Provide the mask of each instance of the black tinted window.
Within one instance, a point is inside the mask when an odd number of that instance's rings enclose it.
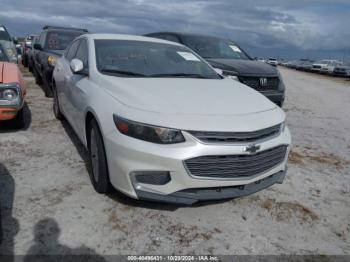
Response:
[[[82,40],[76,53],[75,58],[79,59],[83,62],[84,66],[84,68],[87,68],[88,66],[88,49],[86,40]]]
[[[65,56],[68,61],[71,61],[75,56],[80,43],[80,40],[76,40],[78,41],[74,41],[69,48],[67,54]]]
[[[161,38],[163,39],[174,42],[180,43],[180,41],[178,37],[174,35],[170,34],[165,34],[164,37]]]
[[[52,31],[47,33],[46,41],[45,45],[47,49],[52,50],[63,50],[78,36],[82,34],[82,32],[78,31]]]
[[[0,46],[0,62],[4,62],[8,61],[7,57],[1,45]]]
[[[184,44],[193,50],[197,53],[204,58],[214,58],[219,59],[217,58],[228,59],[243,59],[245,60],[250,59],[243,50],[239,48],[236,44],[229,40],[214,37],[198,36],[184,36],[183,38]]]

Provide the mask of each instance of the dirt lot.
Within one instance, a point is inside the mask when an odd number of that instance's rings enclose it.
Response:
[[[55,119],[51,110],[52,100],[46,98],[29,73],[25,72],[27,82],[29,86],[28,109],[29,127],[20,131],[1,129],[0,138],[0,185],[3,217],[4,243],[2,252],[20,254],[55,253],[126,254],[313,254],[350,254],[350,116],[350,81],[328,78],[280,68],[287,88],[287,99],[285,106],[287,121],[292,133],[294,147],[290,156],[289,173],[284,184],[278,185],[248,197],[233,200],[202,204],[191,207],[184,207],[147,203],[131,200],[116,193],[106,196],[95,193],[89,181],[86,164],[86,153],[69,126]]]

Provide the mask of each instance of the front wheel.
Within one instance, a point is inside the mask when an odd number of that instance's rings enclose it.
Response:
[[[42,80],[38,72],[37,73],[37,68],[36,70],[35,66],[33,66],[33,74],[35,78],[35,82],[37,85],[41,85],[42,84]]]
[[[58,96],[56,87],[54,85],[53,90],[53,111],[56,118],[56,119],[61,120],[64,118],[64,117],[60,109],[59,99]]]
[[[89,151],[89,157],[91,169],[89,173],[91,181],[95,190],[99,193],[105,194],[111,191],[112,187],[110,183],[108,171],[107,160],[103,140],[102,135],[96,120],[93,119],[89,126],[89,143],[88,147]]]
[[[12,127],[16,129],[20,129],[24,128],[25,124],[24,109],[23,107],[21,110],[19,110],[16,116],[12,121]]]

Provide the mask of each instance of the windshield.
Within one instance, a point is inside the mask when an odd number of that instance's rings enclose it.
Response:
[[[50,50],[65,50],[69,43],[70,43],[77,37],[81,35],[84,32],[78,31],[50,31],[52,32],[48,32],[46,42],[46,48]]]
[[[184,36],[183,38],[184,44],[196,52],[204,58],[223,59],[236,59],[251,60],[236,44],[229,40],[222,39],[214,37],[196,36]]]
[[[0,46],[0,62],[7,62],[8,60],[6,55],[1,45]]]
[[[186,77],[201,78],[220,79],[221,77],[199,57],[192,53],[189,49],[185,47],[167,44],[142,41],[122,40],[95,40],[96,58],[97,67],[100,72],[106,74],[110,74],[125,77]]]
[[[6,31],[4,27],[0,26],[0,40],[11,41],[12,41],[10,36],[7,31]]]

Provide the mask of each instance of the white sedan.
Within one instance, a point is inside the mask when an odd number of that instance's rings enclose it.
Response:
[[[286,166],[291,139],[289,131],[285,124],[285,115],[283,111],[258,92],[234,80],[222,77],[198,55],[186,47],[176,43],[147,37],[107,34],[88,34],[76,38],[57,62],[54,72],[54,102],[53,109],[57,118],[66,118],[88,150],[92,168],[90,177],[95,190],[100,193],[105,193],[114,188],[133,198],[178,203],[191,204],[197,201],[230,198],[251,194],[277,183],[282,183],[286,173]]]

